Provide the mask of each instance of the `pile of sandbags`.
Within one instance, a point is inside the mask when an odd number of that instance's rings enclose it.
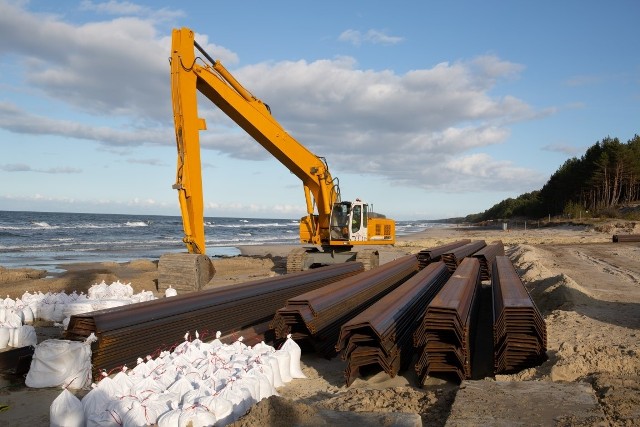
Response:
[[[0,349],[11,347],[18,348],[37,344],[37,339],[35,329],[31,325],[34,319],[32,309],[20,299],[14,300],[8,297],[5,299],[0,299]]]
[[[72,315],[157,299],[152,291],[145,291],[135,294],[130,284],[125,284],[117,281],[107,285],[103,280],[101,283],[92,285],[87,294],[74,292],[68,294],[64,292],[38,292],[34,293],[26,292],[21,297],[14,300],[9,297],[0,300],[0,350],[9,347],[18,348],[37,344],[37,337],[35,329],[30,325],[36,320],[52,321],[61,324],[66,328]]]
[[[265,398],[277,394],[276,389],[295,378],[306,378],[300,369],[300,347],[289,337],[281,348],[277,350],[263,342],[251,347],[244,345],[241,338],[232,344],[224,344],[217,338],[209,343],[201,342],[196,331],[196,339],[189,341],[187,333],[184,341],[171,352],[163,352],[156,358],[139,358],[136,366],[130,370],[124,367],[115,375],[104,374],[102,379],[80,400],[65,389],[50,406],[51,425],[78,425],[97,426],[118,424],[135,426],[156,425],[160,427],[183,425],[210,425],[223,426],[235,421],[247,412],[252,405]]]

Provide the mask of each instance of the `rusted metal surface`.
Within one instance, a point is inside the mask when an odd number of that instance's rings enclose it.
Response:
[[[6,348],[0,351],[0,371],[18,375],[24,374],[29,371],[30,366],[35,349],[35,346],[24,346],[26,347],[14,348]]]
[[[443,262],[432,263],[389,293],[365,310],[342,325],[336,347],[336,351],[341,352],[341,358],[349,363],[345,371],[346,383],[349,387],[360,372],[362,366],[377,365],[391,377],[395,377],[400,370],[406,369],[413,356],[412,336],[419,324],[430,301],[439,291],[450,276],[448,269]]]
[[[495,373],[513,373],[529,367],[535,366],[546,359],[547,335],[544,319],[526,289],[509,258],[505,256],[496,256],[493,266],[492,286],[494,315],[493,326]]]
[[[486,242],[483,240],[476,240],[442,254],[442,261],[444,261],[452,274],[460,264],[464,258],[472,255],[486,246]]]
[[[451,251],[466,244],[471,243],[471,239],[462,239],[451,243],[438,246],[421,250],[417,255],[420,269],[422,269],[432,262],[440,261],[443,254]]]
[[[92,332],[99,338],[92,346],[92,362],[95,376],[102,369],[108,370],[127,364],[135,364],[137,358],[169,349],[183,341],[186,332],[193,334],[198,331],[202,339],[212,338],[216,331],[220,331],[224,337],[247,329],[256,339],[268,332],[261,325],[271,320],[277,308],[282,307],[289,298],[355,275],[363,271],[362,263],[351,262],[333,265],[291,274],[166,298],[72,316],[65,337],[74,340],[83,340]]]
[[[640,234],[618,234],[612,236],[612,241],[615,242],[640,242]]]
[[[494,260],[496,256],[505,256],[504,247],[502,241],[498,240],[492,242],[472,255],[471,256],[478,259],[480,263],[480,274],[481,280],[491,280],[491,271]]]
[[[413,335],[413,345],[418,351],[418,360],[414,367],[422,385],[425,381],[428,375],[437,372],[455,375],[460,381],[471,378],[472,345],[477,305],[476,300],[480,285],[480,261],[475,258],[465,258],[428,306],[420,325]]]
[[[289,299],[284,306],[276,311],[272,324],[276,337],[283,340],[290,333],[294,340],[304,340],[312,344],[317,353],[330,359],[336,355],[335,347],[342,324],[363,311],[376,301],[391,291],[418,271],[418,263],[416,255],[407,255],[378,267],[310,292]]]

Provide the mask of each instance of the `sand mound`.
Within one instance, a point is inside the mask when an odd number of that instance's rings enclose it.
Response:
[[[555,275],[543,265],[544,256],[534,247],[527,245],[517,245],[508,251],[508,254],[536,305],[543,312],[550,312],[559,308],[567,310],[577,305],[589,303],[594,296],[568,276],[563,273]]]
[[[625,307],[615,303],[599,299],[595,293],[580,285],[565,273],[555,274],[543,266],[543,262],[549,263],[549,255],[542,249],[525,245],[519,245],[508,251],[513,263],[520,272],[524,282],[538,308],[544,313],[547,326],[549,360],[540,366],[522,371],[514,375],[496,376],[497,380],[520,381],[534,379],[550,379],[554,381],[575,381],[593,376],[606,374],[615,377],[640,377],[640,349],[635,331],[626,325],[633,326],[632,321],[622,322],[617,318],[633,308]]]
[[[26,268],[12,269],[8,269],[0,266],[0,284],[20,281],[27,280],[39,279],[45,277],[47,273],[45,270],[41,270]]]

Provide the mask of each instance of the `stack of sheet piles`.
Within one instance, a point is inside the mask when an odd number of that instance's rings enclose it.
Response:
[[[254,331],[267,329],[261,326],[270,322],[276,310],[292,297],[356,275],[364,270],[360,262],[338,264],[286,275],[165,298],[71,316],[65,338],[72,340],[84,340],[93,332],[99,340],[92,345],[92,361],[94,375],[98,376],[100,368],[107,370],[124,365],[135,366],[138,357],[169,349],[184,340],[185,330],[193,334],[198,330],[202,338],[220,331],[224,335],[245,330]]]
[[[422,269],[432,262],[436,262],[441,260],[441,256],[445,253],[449,252],[472,241],[469,239],[463,239],[454,242],[434,247],[421,250],[417,255],[419,263],[419,268]]]
[[[497,256],[505,256],[504,247],[502,241],[498,240],[493,242],[476,252],[471,256],[478,259],[480,263],[480,274],[481,280],[491,280],[491,274],[493,262]]]
[[[546,326],[542,316],[526,289],[509,258],[505,256],[497,256],[494,262],[492,288],[494,315],[493,325],[495,373],[514,373],[526,368],[538,365],[546,359],[546,349],[547,343]]]
[[[423,318],[421,325],[414,334],[413,339],[414,346],[419,349],[418,354],[419,359],[415,366],[421,384],[424,384],[428,375],[437,372],[456,375],[460,381],[471,378],[471,343],[473,343],[473,335],[477,304],[476,300],[480,284],[480,270],[479,261],[474,258],[465,258],[438,294],[429,305]]]
[[[438,262],[429,265],[358,315],[342,325],[336,349],[341,355],[342,359],[349,363],[345,371],[346,383],[349,387],[360,373],[360,368],[374,366],[381,368],[392,377],[408,367],[413,357],[412,335],[421,322],[426,308],[431,300],[440,290],[450,275],[444,263]]]
[[[375,268],[316,290],[288,299],[284,307],[276,311],[271,326],[274,330],[277,339],[285,339],[289,333],[295,341],[309,342],[318,354],[329,359],[336,355],[335,347],[342,324],[363,311],[376,301],[391,291],[418,271],[418,263],[416,255],[407,255]]]
[[[442,259],[448,267],[450,272],[453,273],[460,264],[464,258],[472,255],[486,246],[486,242],[483,240],[476,240],[442,254]]]

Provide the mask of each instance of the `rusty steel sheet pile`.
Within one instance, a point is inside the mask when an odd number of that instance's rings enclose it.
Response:
[[[499,256],[494,260],[492,282],[494,353],[495,373],[514,373],[526,368],[538,365],[546,359],[547,335],[544,319],[529,294],[517,273],[510,259],[505,256]]]
[[[496,256],[505,256],[504,247],[502,241],[498,240],[492,242],[472,255],[471,256],[478,259],[480,263],[480,274],[481,280],[491,280],[491,271],[494,260]]]
[[[614,243],[617,242],[640,242],[640,234],[617,234],[612,236],[612,240]]]
[[[442,259],[448,267],[450,272],[453,273],[464,258],[472,255],[486,246],[486,242],[483,240],[476,240],[447,252],[442,254]]]
[[[420,251],[417,255],[419,263],[419,268],[422,269],[430,263],[440,261],[443,254],[452,251],[452,250],[469,243],[471,243],[471,239],[462,239],[451,243],[445,244],[431,248],[427,248]]]
[[[365,310],[342,325],[336,347],[336,351],[341,353],[341,358],[349,363],[345,371],[346,385],[350,386],[359,374],[362,367],[379,366],[392,378],[408,367],[413,357],[413,334],[420,323],[426,308],[431,300],[439,291],[451,275],[443,261],[430,264],[426,267]]]
[[[92,346],[92,361],[94,376],[98,376],[100,370],[108,370],[125,365],[135,365],[137,358],[167,350],[183,341],[186,332],[193,334],[198,330],[203,341],[218,331],[227,336],[239,331],[253,329],[256,334],[265,332],[264,323],[270,321],[276,310],[293,296],[319,288],[363,272],[363,263],[351,262],[337,264],[282,276],[222,287],[140,303],[71,316],[65,338],[73,340],[83,340],[93,332],[99,339]]]
[[[271,325],[275,332],[276,338],[283,339],[290,333],[295,341],[309,342],[318,354],[329,359],[337,355],[335,347],[341,325],[346,321],[362,312],[377,300],[391,291],[418,271],[418,263],[416,255],[407,255],[383,265],[316,290],[289,299],[283,307],[277,310]]]
[[[447,375],[455,375],[460,381],[471,378],[471,365],[472,351],[471,347],[473,340],[477,307],[477,298],[480,286],[480,262],[475,258],[465,258],[427,308],[420,326],[413,335],[413,345],[418,351],[418,360],[415,365],[415,369],[421,384],[424,385],[428,375],[437,372]]]

